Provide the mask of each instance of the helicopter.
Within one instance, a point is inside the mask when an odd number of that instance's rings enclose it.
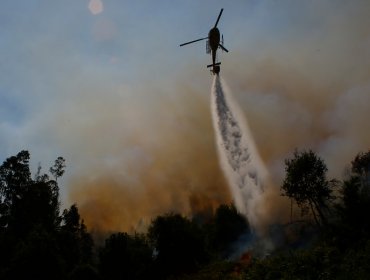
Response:
[[[220,71],[220,66],[221,62],[216,62],[216,55],[217,51],[219,48],[226,52],[228,52],[228,51],[223,45],[223,34],[221,38],[221,44],[220,41],[220,32],[217,26],[223,12],[223,9],[221,9],[215,24],[213,28],[209,30],[208,37],[206,37],[202,38],[181,44],[180,43],[180,47],[183,46],[207,39],[206,47],[206,51],[208,54],[211,53],[212,59],[212,64],[208,65],[207,64],[207,68],[212,68],[211,71],[214,74],[218,75]]]

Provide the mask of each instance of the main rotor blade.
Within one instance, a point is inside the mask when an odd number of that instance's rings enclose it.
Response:
[[[219,44],[219,45],[223,51],[224,50],[225,52],[229,52],[223,45]]]
[[[206,38],[203,38],[192,41],[181,44],[180,43],[180,47],[185,45],[189,44],[203,40],[208,39],[208,37],[204,37]]]
[[[214,28],[218,26],[217,25],[219,21],[223,11],[223,7],[220,12],[216,22],[214,26]]]

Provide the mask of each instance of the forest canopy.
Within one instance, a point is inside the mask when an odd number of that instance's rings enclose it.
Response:
[[[365,214],[370,212],[370,151],[356,155],[351,163],[351,172],[343,181],[326,179],[327,168],[325,162],[312,151],[296,151],[291,159],[285,160],[286,176],[281,188],[281,194],[290,198],[301,210],[301,219],[287,224],[271,225],[269,238],[274,241],[279,234],[279,242],[275,242],[274,249],[264,255],[258,254],[263,240],[254,233],[244,216],[239,213],[233,205],[221,205],[207,217],[186,217],[178,213],[169,213],[153,218],[146,233],[113,232],[107,235],[103,243],[96,242],[79,213],[78,205],[74,204],[65,210],[60,209],[58,178],[64,175],[66,163],[63,157],[58,157],[50,169],[50,174],[42,173],[41,168],[32,176],[29,165],[30,155],[29,151],[21,151],[17,155],[7,158],[0,167],[0,279],[227,279],[364,279],[370,272],[370,223]]]

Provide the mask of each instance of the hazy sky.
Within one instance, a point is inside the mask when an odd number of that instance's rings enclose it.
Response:
[[[217,162],[209,107],[210,89],[213,79],[205,67],[212,60],[205,52],[205,41],[180,48],[180,43],[206,36],[215,22],[220,9],[225,8],[219,27],[225,38],[225,46],[231,52],[221,54],[221,74],[243,108],[261,155],[278,187],[283,175],[284,160],[296,148],[311,148],[326,160],[332,176],[339,176],[356,153],[370,149],[369,117],[370,91],[370,1],[308,0],[303,1],[283,0],[197,1],[51,0],[1,0],[0,15],[0,156],[2,160],[24,149],[30,150],[34,171],[39,161],[46,170],[57,156],[66,157],[67,171],[62,183],[62,198],[65,203],[78,202],[87,217],[88,208],[102,206],[100,214],[105,222],[120,206],[120,217],[108,222],[110,228],[126,229],[135,224],[122,222],[123,217],[134,215],[134,219],[147,218],[164,211],[179,210],[189,214],[195,206],[198,210],[205,199],[208,206],[231,200]],[[112,190],[102,203],[102,190]],[[154,198],[158,205],[151,206]]]

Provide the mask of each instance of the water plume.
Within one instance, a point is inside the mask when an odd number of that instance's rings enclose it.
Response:
[[[260,228],[258,213],[258,205],[261,201],[263,194],[264,185],[267,181],[267,171],[258,153],[252,136],[247,123],[240,110],[227,87],[220,77],[216,75],[213,82],[211,100],[211,107],[215,132],[216,132],[217,144],[220,162],[222,168],[228,181],[231,192],[236,206],[239,212],[245,215],[252,227],[256,229]]]

